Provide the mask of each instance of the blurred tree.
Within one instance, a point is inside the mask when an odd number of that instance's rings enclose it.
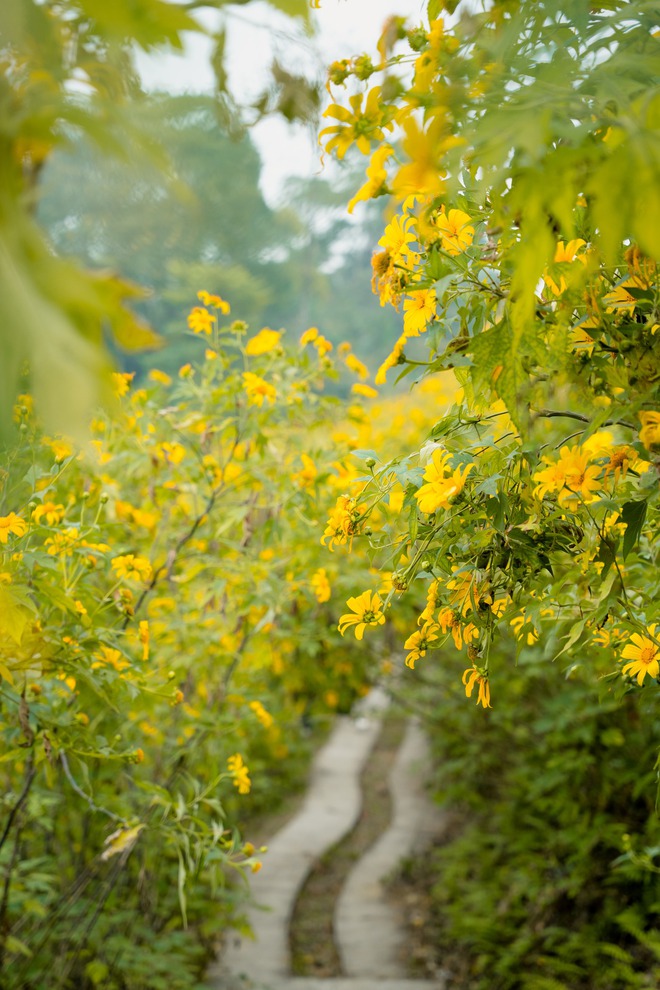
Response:
[[[185,335],[185,316],[199,288],[221,293],[253,325],[287,326],[295,335],[314,323],[335,342],[345,339],[382,360],[398,335],[398,318],[392,310],[374,307],[370,286],[370,257],[382,220],[378,205],[365,205],[363,222],[351,221],[345,210],[346,192],[357,178],[353,169],[345,168],[344,174],[291,180],[285,192],[286,206],[276,211],[268,207],[259,190],[260,159],[248,136],[233,140],[218,122],[217,102],[210,96],[160,96],[144,99],[135,112],[141,138],[127,149],[126,161],[106,156],[80,139],[54,154],[43,173],[37,214],[58,254],[72,256],[93,268],[110,269],[150,290],[150,296],[136,307],[163,336],[167,351],[157,356],[158,366],[170,372],[188,360],[195,342]],[[123,363],[131,370],[154,362],[151,354],[122,356]],[[167,170],[155,163],[146,148],[157,141],[167,154]]]
[[[198,9],[232,7],[223,0],[187,3],[158,0],[116,0],[110,5],[97,0],[5,0],[0,7],[0,349],[3,359],[0,365],[0,430],[6,428],[18,380],[27,359],[38,407],[54,428],[79,432],[85,419],[84,413],[98,394],[99,372],[103,364],[103,328],[108,326],[121,345],[133,347],[153,343],[153,334],[134,317],[124,300],[135,296],[135,290],[111,275],[91,274],[55,256],[34,220],[35,190],[45,163],[55,148],[68,145],[75,138],[95,143],[104,155],[125,159],[134,145],[151,155],[154,166],[167,170],[167,162],[157,141],[144,141],[133,112],[140,85],[130,57],[135,48],[148,51],[168,46],[181,50],[184,32],[209,33],[194,17]],[[274,87],[283,97],[273,107],[290,119],[314,106],[313,87],[299,79],[308,96],[300,102],[283,99],[297,77],[279,71]],[[218,29],[212,63],[216,75],[218,105],[226,116],[236,115],[224,68],[225,32]],[[271,6],[308,22],[307,0],[270,0]]]
[[[221,293],[253,325],[262,320],[268,308],[290,292],[286,247],[296,232],[293,214],[270,210],[258,189],[260,160],[249,139],[231,140],[218,122],[216,102],[209,96],[163,96],[144,100],[135,113],[142,137],[129,148],[128,161],[107,157],[80,139],[54,156],[44,173],[38,215],[58,253],[74,256],[93,268],[108,268],[143,285],[151,294],[138,308],[166,339],[178,340],[177,346],[168,348],[165,364],[184,363],[183,346],[190,347],[192,341],[181,338],[190,304],[199,288]],[[157,141],[166,153],[167,169],[158,166],[144,149]]]

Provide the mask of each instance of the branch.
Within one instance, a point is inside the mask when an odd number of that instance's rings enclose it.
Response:
[[[535,413],[535,417],[552,418],[567,418],[576,420],[586,423],[591,423],[591,418],[583,414],[577,413],[570,411],[559,411],[543,409]],[[635,425],[622,420],[607,420],[602,425],[606,426],[619,425],[632,430],[636,429]]]

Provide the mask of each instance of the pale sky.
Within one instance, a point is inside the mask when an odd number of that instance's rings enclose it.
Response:
[[[425,0],[321,0],[323,6],[314,12],[318,33],[311,39],[306,37],[302,29],[292,29],[291,22],[265,2],[257,2],[229,9],[228,66],[231,88],[244,101],[256,96],[263,88],[268,68],[275,56],[287,68],[297,73],[318,77],[320,67],[334,60],[366,51],[375,58],[375,46],[383,23],[392,13],[407,17],[412,24],[420,24],[426,5]],[[318,147],[309,129],[273,117],[257,125],[250,133],[264,161],[261,184],[266,199],[274,205],[281,196],[282,182],[290,175],[308,176],[317,173],[320,168]],[[168,89],[174,92],[208,92],[213,90],[214,79],[209,63],[212,41],[192,35],[184,57],[166,53],[151,57],[139,56],[138,63],[145,84],[150,88]],[[199,19],[211,31],[219,25],[219,12],[207,10],[201,12]]]

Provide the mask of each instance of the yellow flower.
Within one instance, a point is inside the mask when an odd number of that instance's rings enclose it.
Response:
[[[384,248],[387,255],[388,265],[406,262],[415,253],[409,245],[417,240],[416,235],[413,229],[414,221],[412,217],[395,215],[386,227],[382,236],[377,244]]]
[[[365,364],[361,361],[353,354],[349,353],[345,358],[345,363],[347,368],[357,374],[360,379],[364,380],[369,377],[369,372]]]
[[[112,559],[111,566],[118,578],[123,579],[139,581],[147,581],[151,578],[152,570],[150,563],[146,558],[132,554],[118,556]]]
[[[327,602],[331,596],[331,589],[326,572],[325,568],[320,568],[315,571],[311,578],[310,583],[319,603]]]
[[[280,331],[275,331],[269,328],[263,328],[259,333],[248,341],[245,347],[245,354],[252,356],[256,356],[270,352],[277,346],[282,335]]]
[[[337,119],[340,123],[323,129],[319,135],[319,141],[328,135],[325,147],[326,152],[336,151],[337,157],[342,160],[350,146],[355,143],[362,154],[369,154],[372,140],[382,142],[384,137],[383,130],[392,130],[393,126],[391,121],[394,111],[385,104],[380,103],[381,87],[374,87],[368,94],[363,111],[362,106],[362,94],[355,94],[349,98],[350,110],[337,104],[332,104],[324,111],[323,116]]]
[[[262,406],[264,402],[274,402],[277,394],[276,389],[262,378],[250,372],[243,372],[244,388],[248,398],[248,404],[253,405]]]
[[[351,392],[354,394],[360,395],[367,398],[374,398],[378,396],[378,391],[374,388],[368,385],[361,383],[354,383],[351,388]]]
[[[382,625],[385,621],[385,617],[382,611],[382,601],[378,593],[367,590],[360,595],[347,599],[347,606],[351,609],[353,614],[347,613],[341,616],[339,620],[338,629],[342,636],[350,626],[355,626],[355,635],[357,640],[362,640],[366,627],[370,625]]]
[[[456,256],[472,244],[474,233],[474,228],[471,223],[471,218],[464,212],[458,209],[452,209],[446,214],[440,213],[434,222],[440,235],[442,248],[450,255]]]
[[[259,722],[267,729],[271,727],[274,721],[273,717],[265,708],[261,702],[257,701],[254,701],[249,704],[249,708],[253,711]]]
[[[438,624],[432,621],[426,621],[422,627],[411,634],[405,642],[404,648],[410,651],[405,660],[406,665],[413,669],[416,661],[421,657],[425,656],[430,643],[438,639],[438,632],[439,628]]]
[[[333,347],[332,343],[323,336],[319,334],[314,339],[313,343],[320,357],[324,357],[328,353],[332,351]]]
[[[519,615],[510,620],[510,624],[514,631],[517,640],[525,638],[527,645],[532,645],[539,639],[539,634],[537,628],[526,618],[524,611]]]
[[[428,324],[436,317],[436,294],[434,289],[413,290],[403,303],[404,317],[404,336],[408,338],[417,336],[425,331]]]
[[[55,457],[56,461],[60,462],[74,453],[73,445],[68,441],[62,438],[56,438],[52,439],[44,438],[44,442],[50,447]]]
[[[635,450],[631,447],[623,445],[611,449],[608,462],[605,466],[604,479],[613,474],[615,484],[624,479],[630,466],[639,471],[639,466],[645,465],[648,466],[648,462],[641,460]],[[646,470],[645,466],[642,470]]]
[[[444,190],[443,178],[446,173],[441,167],[440,162],[452,139],[442,138],[438,127],[431,124],[427,131],[422,131],[413,117],[409,117],[401,123],[406,134],[402,144],[403,152],[410,163],[401,167],[391,183],[394,194],[401,199],[411,194],[435,197],[439,196]]]
[[[174,465],[180,464],[184,458],[186,453],[185,447],[177,441],[171,442],[165,441],[156,447],[154,453],[168,463]]]
[[[635,277],[624,280],[612,289],[612,291],[605,295],[603,300],[606,305],[608,314],[614,312],[628,313],[632,314],[637,303],[636,298],[627,290],[630,288],[645,288],[646,286],[643,280]]]
[[[139,622],[138,633],[140,642],[142,646],[142,660],[145,661],[149,659],[150,639],[149,623],[146,619]]]
[[[74,545],[78,542],[79,533],[77,528],[73,527],[54,534],[54,536],[46,539],[45,544],[48,554],[52,556],[59,555],[67,557],[71,556]]]
[[[640,411],[639,416],[642,426],[639,433],[640,442],[649,450],[656,446],[660,446],[660,411]]]
[[[622,672],[632,677],[636,675],[638,684],[642,685],[646,674],[653,678],[657,678],[660,672],[660,648],[655,640],[656,623],[647,627],[648,636],[643,636],[637,633],[632,634],[630,643],[625,646],[622,652],[621,659],[631,661],[622,668]]]
[[[200,307],[194,307],[188,317],[187,320],[188,327],[195,333],[203,333],[210,336],[214,323],[215,318],[207,309]]]
[[[134,373],[123,373],[113,372],[112,377],[114,384],[114,389],[116,397],[122,397],[128,392],[130,383],[134,377]]]
[[[166,373],[158,369],[151,369],[148,376],[151,381],[165,385],[170,385],[173,379]]]
[[[421,486],[415,494],[421,512],[432,513],[441,507],[447,510],[450,506],[450,499],[461,492],[465,484],[467,476],[473,468],[472,464],[466,465],[463,469],[457,468],[452,472],[448,465],[451,456],[440,448],[433,452],[431,461],[427,466],[423,476],[425,484]]]
[[[387,371],[401,363],[405,363],[404,348],[407,337],[403,334],[396,342],[392,351],[378,369],[374,380],[376,385],[381,385],[386,383],[386,377]]]
[[[335,506],[331,511],[324,533],[321,539],[321,544],[325,546],[327,541],[328,549],[332,552],[334,544],[345,544],[357,532],[360,512],[355,506],[355,500],[346,495],[339,495]]]
[[[477,705],[481,704],[483,708],[490,708],[490,691],[488,678],[486,674],[473,665],[472,667],[465,670],[462,677],[462,682],[465,687],[466,697],[470,698],[476,683],[478,686],[478,692]]]
[[[376,149],[371,158],[370,165],[366,168],[367,181],[356,193],[348,205],[348,212],[352,213],[357,202],[372,199],[386,192],[387,174],[385,163],[394,153],[390,145],[384,144]]]
[[[303,463],[303,469],[297,472],[292,475],[292,481],[301,487],[305,488],[309,488],[314,485],[318,472],[316,466],[311,458],[303,452],[300,456]]]
[[[27,525],[25,521],[14,512],[10,512],[8,516],[0,517],[0,543],[7,544],[9,535],[11,534],[20,537],[24,535],[27,530]]]
[[[91,669],[98,669],[107,666],[113,667],[116,671],[121,672],[131,666],[130,662],[124,657],[119,650],[101,644],[100,653],[94,654],[98,659],[91,664]]]
[[[457,568],[453,568],[455,576],[446,584],[446,588],[451,592],[450,597],[450,604],[458,608],[464,617],[473,607],[472,601],[478,602],[480,597],[478,584],[472,571],[461,571]]]
[[[301,347],[303,347],[317,339],[319,335],[318,328],[314,327],[310,327],[301,335],[299,343]]]
[[[439,604],[440,584],[438,580],[434,579],[430,584],[427,593],[426,605],[419,617],[418,624],[429,621],[433,618],[433,613]],[[443,628],[443,632],[447,631]]]
[[[584,247],[586,242],[580,238],[569,241],[565,246],[563,241],[559,241],[557,245],[553,261],[553,265],[570,263],[576,260],[586,264],[586,256],[577,254],[580,248]],[[546,273],[543,277],[546,284],[555,295],[559,296],[566,290],[567,284],[566,280],[563,274],[559,277],[559,284],[554,280],[552,276]]]
[[[196,294],[204,306],[212,306],[217,309],[218,309],[225,315],[230,314],[230,304],[217,295],[208,293],[204,290],[201,290]]]
[[[597,465],[588,466],[588,455],[577,445],[571,448],[565,445],[561,448],[558,462],[554,462],[547,458],[543,458],[548,467],[534,474],[533,480],[539,482],[533,492],[539,499],[549,492],[558,492],[558,503],[576,512],[581,498],[585,502],[593,501],[595,494],[601,487],[599,479],[600,469]]]
[[[189,362],[181,366],[178,373],[180,378],[184,379],[192,377],[194,374],[194,370]]]
[[[239,794],[244,795],[250,793],[251,784],[248,767],[244,763],[242,756],[237,753],[229,757],[227,761],[227,765],[229,772],[233,778],[234,785],[238,790]]]

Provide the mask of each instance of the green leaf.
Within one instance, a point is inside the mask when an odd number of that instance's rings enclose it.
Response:
[[[24,943],[11,934],[6,936],[5,947],[8,952],[15,954],[20,954],[29,958],[32,954],[31,950]]]
[[[579,640],[584,630],[587,620],[585,617],[573,625],[570,630],[564,646],[560,652],[553,657],[553,661],[557,659],[565,653],[569,651]]]
[[[31,616],[30,612],[11,590],[4,586],[0,586],[0,634],[7,636],[13,640],[15,644],[20,645],[25,628]]]
[[[291,17],[301,18],[308,22],[310,10],[308,0],[267,0],[272,7],[281,11]]]
[[[601,540],[597,556],[595,557],[595,561],[603,563],[602,577],[605,578],[609,570],[616,559],[617,542],[610,537]]]
[[[94,960],[85,966],[85,972],[87,976],[95,986],[99,986],[107,977],[109,973],[108,965],[100,960]]]
[[[645,500],[640,501],[634,500],[624,504],[621,511],[621,520],[626,526],[626,530],[624,536],[622,554],[624,561],[638,541],[645,518],[648,504]]]

